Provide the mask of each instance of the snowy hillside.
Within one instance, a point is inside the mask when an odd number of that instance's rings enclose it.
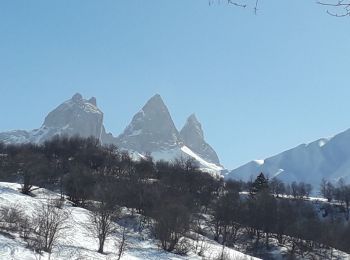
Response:
[[[268,158],[264,160],[258,160],[252,161],[230,172],[225,178],[228,179],[235,179],[247,181],[256,177],[261,171],[270,178],[276,177],[283,181],[287,182],[300,181],[312,184],[316,190],[319,186],[320,182],[322,178],[335,182],[342,178],[348,182],[350,181],[350,129],[331,138],[324,138],[308,144],[303,144],[279,154]]]
[[[73,207],[67,202],[61,210],[69,212],[70,216],[66,224],[69,227],[58,241],[58,245],[53,248],[53,252],[51,256],[46,253],[40,255],[30,250],[26,247],[27,243],[15,233],[0,232],[0,259],[26,260],[47,259],[63,260],[70,259],[92,259],[96,260],[117,259],[116,250],[116,245],[120,239],[124,225],[127,230],[127,247],[122,259],[204,259],[201,257],[197,256],[193,250],[189,252],[188,256],[181,256],[166,252],[159,248],[156,240],[152,239],[149,230],[145,229],[141,232],[136,231],[135,224],[137,216],[131,217],[129,211],[125,209],[123,219],[119,222],[121,225],[115,224],[118,231],[113,237],[106,242],[105,249],[106,254],[101,254],[97,253],[97,241],[89,236],[85,228],[88,218],[88,210],[77,207]],[[58,194],[53,193],[44,189],[34,191],[35,197],[28,196],[21,194],[18,190],[21,185],[10,183],[0,183],[0,207],[9,206],[19,208],[24,210],[25,214],[30,215],[47,202],[48,199],[58,198]],[[211,240],[205,239],[204,241],[206,250],[204,252],[205,259],[214,259],[220,255],[222,246]],[[258,259],[243,254],[234,250],[227,248],[224,253],[233,259]]]

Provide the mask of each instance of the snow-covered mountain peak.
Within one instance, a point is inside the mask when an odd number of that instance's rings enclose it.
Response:
[[[278,178],[286,182],[300,181],[314,185],[316,191],[319,187],[322,177],[330,181],[335,182],[341,178],[350,183],[350,129],[349,129],[330,138],[322,138],[310,143],[302,144],[276,155],[260,161],[252,161],[230,172],[226,177],[228,179],[238,179],[246,181],[253,179],[261,172],[270,177],[278,176]]]
[[[84,99],[81,94],[77,93],[70,99],[60,105],[48,114],[42,126],[36,134],[35,142],[41,142],[51,138],[55,135],[64,135],[71,136],[78,135],[82,137],[88,137],[92,136],[99,139],[101,138],[103,123],[103,113],[96,105],[97,103],[95,97],[88,100]]]
[[[203,132],[201,123],[198,120],[195,114],[193,112],[188,118],[185,125],[180,132],[182,135],[186,133],[187,131],[192,133],[196,139],[197,138],[204,139],[204,134]]]
[[[166,114],[170,116],[170,114],[167,107],[164,102],[162,98],[159,94],[157,94],[155,95],[149,99],[143,107],[142,110],[145,113],[143,114],[147,114],[152,113],[150,114],[159,113]]]
[[[97,101],[95,97],[91,97],[88,101],[89,103],[96,107],[97,107]]]
[[[220,164],[219,159],[216,153],[212,147],[205,141],[202,126],[195,114],[191,114],[187,120],[186,123],[180,132],[180,135],[186,146],[190,148],[194,152],[204,159],[211,163]]]
[[[193,113],[187,118],[187,122],[199,123],[198,119],[197,118],[195,113]]]
[[[178,132],[175,126],[168,109],[159,94],[157,94],[151,98],[135,116],[125,130],[118,138],[118,143],[119,147],[136,151],[141,153],[148,152],[171,149],[177,146],[180,141]]]
[[[83,98],[81,94],[80,93],[76,93],[75,96],[74,94],[71,100],[75,102],[79,102],[83,101]]]
[[[64,127],[68,125],[75,125],[80,124],[89,119],[92,120],[92,118],[89,118],[88,113],[92,117],[96,117],[90,114],[98,114],[97,117],[103,118],[103,113],[94,103],[96,104],[96,99],[94,98],[87,100],[83,99],[81,94],[77,93],[70,99],[60,105],[55,109],[49,113],[45,119],[43,126],[48,127]]]
[[[122,149],[125,149],[141,155],[148,152],[157,160],[172,160],[178,157],[192,157],[198,162],[201,168],[219,174],[223,168],[219,165],[219,160],[215,152],[204,140],[204,135],[201,125],[194,114],[189,117],[181,135],[176,128],[167,107],[159,94],[152,97],[134,117],[123,133],[117,139],[116,145]]]
[[[27,132],[28,131],[13,131],[0,133],[0,141],[7,143],[15,143],[15,144],[32,142],[33,143],[41,143],[57,135],[75,136],[76,135],[83,137],[88,137],[92,136],[96,138],[101,139],[103,127],[103,113],[96,105],[96,99],[92,98],[89,100],[84,99],[81,94],[77,93],[70,99],[61,104],[47,115],[42,126],[38,129]]]

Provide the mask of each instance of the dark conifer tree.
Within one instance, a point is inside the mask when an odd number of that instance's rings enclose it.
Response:
[[[269,185],[268,180],[264,175],[263,173],[260,173],[255,180],[252,185],[251,190],[251,194],[255,194],[259,192],[264,191],[269,189]]]

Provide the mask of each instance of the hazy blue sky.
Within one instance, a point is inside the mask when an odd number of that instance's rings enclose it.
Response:
[[[105,124],[108,130],[117,135],[124,129],[134,115],[150,97],[157,93],[161,94],[169,109],[178,128],[182,127],[188,115],[194,111],[202,123],[207,141],[216,149],[223,164],[231,169],[253,159],[264,158],[299,144],[335,134],[350,127],[350,88],[349,84],[350,52],[350,18],[335,18],[325,14],[324,7],[317,6],[313,0],[260,0],[260,11],[256,17],[251,11],[228,6],[224,4],[209,6],[207,0],[67,0],[53,1],[41,0],[29,1],[5,0],[0,2],[0,110],[2,114],[0,131],[15,129],[32,129],[40,126],[46,114],[77,91],[87,97],[96,96],[100,107],[105,112]]]

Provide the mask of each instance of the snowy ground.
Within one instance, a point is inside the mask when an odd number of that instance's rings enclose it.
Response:
[[[105,249],[106,254],[101,254],[97,253],[97,241],[89,235],[85,228],[88,218],[88,210],[81,208],[73,207],[67,202],[63,209],[70,212],[70,216],[67,223],[69,226],[64,237],[60,239],[51,256],[46,253],[40,255],[30,250],[26,246],[26,242],[16,234],[5,234],[0,233],[0,259],[23,260],[51,259],[62,260],[70,259],[79,260],[88,260],[92,259],[111,260],[117,259],[116,250],[116,246],[121,236],[122,226],[116,224],[118,231],[113,237],[106,242]],[[128,231],[127,238],[127,249],[122,259],[203,259],[216,259],[221,253],[222,246],[213,241],[205,238],[202,245],[204,249],[203,257],[197,256],[193,250],[186,256],[181,256],[166,252],[160,249],[157,244],[157,241],[151,238],[147,229],[141,232],[134,231],[133,225],[128,224],[127,227]],[[57,198],[58,194],[42,189],[36,190],[33,197],[24,195],[19,192],[20,185],[11,183],[0,182],[0,207],[5,206],[15,206],[23,209],[26,214],[31,215],[36,209],[41,207],[48,199]],[[231,249],[226,248],[224,254],[230,257],[228,259],[240,260],[257,259]],[[189,242],[194,244],[194,241],[189,239]]]

